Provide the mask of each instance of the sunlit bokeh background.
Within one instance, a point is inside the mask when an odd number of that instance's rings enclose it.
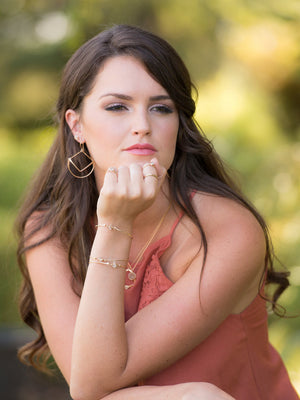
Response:
[[[267,219],[277,254],[291,272],[292,287],[282,296],[281,302],[291,316],[299,311],[300,295],[300,187],[299,183],[300,159],[300,0],[130,0],[86,0],[81,2],[74,0],[0,0],[0,43],[1,47],[0,68],[0,243],[0,328],[21,326],[16,303],[16,294],[20,279],[15,258],[15,240],[12,230],[13,222],[24,191],[33,173],[40,164],[55,135],[52,120],[62,67],[76,48],[93,35],[114,23],[126,23],[138,25],[163,36],[174,46],[185,61],[199,91],[197,114],[198,121],[228,165],[239,173],[235,175],[244,191]],[[270,316],[270,339],[283,357],[294,385],[300,393],[300,318],[280,319]]]

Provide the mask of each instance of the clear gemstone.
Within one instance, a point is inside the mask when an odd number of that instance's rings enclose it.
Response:
[[[136,275],[132,270],[130,273],[129,271],[128,278],[128,279],[132,281],[136,279]]]

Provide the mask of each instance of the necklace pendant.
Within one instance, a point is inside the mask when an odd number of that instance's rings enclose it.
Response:
[[[125,285],[125,290],[127,290],[135,285],[132,284],[130,285]]]
[[[136,273],[134,271],[134,267],[132,267],[130,263],[128,263],[126,271],[128,272],[128,276],[127,274],[129,280],[132,281],[134,281],[136,278]]]
[[[142,248],[132,263],[132,265],[129,261],[127,265],[126,272],[128,273],[127,277],[132,283],[128,285],[125,285],[125,290],[127,290],[132,287],[134,286],[136,278],[136,274],[134,271],[136,267],[141,261],[143,257],[145,252],[153,240],[160,228],[163,222],[171,207],[171,203],[168,208],[160,220],[158,224],[152,234],[150,238]]]
[[[128,274],[128,279],[132,281],[134,281],[136,279],[136,275],[134,271],[130,271]]]
[[[131,284],[127,285],[125,285],[125,290],[127,290],[132,287],[134,286],[134,282],[136,279],[136,273],[135,273],[133,268],[129,262],[128,263],[127,267],[126,272],[128,272],[128,274],[127,276],[130,281],[134,281]]]

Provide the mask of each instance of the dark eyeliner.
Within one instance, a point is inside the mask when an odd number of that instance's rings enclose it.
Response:
[[[105,107],[105,110],[110,111],[122,111],[126,109],[126,108],[123,104],[117,103],[116,103]]]
[[[154,112],[156,108],[156,112],[157,111],[163,114],[169,114],[173,113],[173,109],[170,107],[166,105],[155,105],[152,107],[152,111],[154,108]]]

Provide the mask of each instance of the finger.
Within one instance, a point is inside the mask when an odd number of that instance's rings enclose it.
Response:
[[[153,162],[148,162],[144,164],[143,167],[143,168],[150,167],[155,167],[155,163]]]
[[[106,172],[104,178],[102,188],[101,187],[99,198],[97,204],[97,211],[98,215],[105,215],[106,206],[108,200],[110,204],[109,200],[114,192],[117,184],[118,178],[118,171],[115,167],[110,167]]]
[[[160,178],[165,176],[167,171],[166,170],[163,166],[160,165],[157,159],[158,158],[154,158],[151,160],[151,164],[155,164],[154,165],[157,171],[159,179]]]
[[[155,162],[150,162],[143,165],[143,176],[145,177],[149,176],[158,177],[158,175],[156,167],[154,163]]]
[[[147,178],[154,178],[157,182],[159,178],[158,177],[156,174],[149,174],[151,173],[144,175],[144,180]]]
[[[143,169],[143,187],[145,196],[150,200],[150,199],[154,198],[156,194],[158,191],[159,186],[158,182],[159,180],[157,174],[156,168],[152,167],[147,167],[148,171],[151,168],[154,173],[147,173],[145,174]]]
[[[129,166],[130,178],[129,193],[133,198],[137,198],[141,196],[142,192],[143,180],[143,173],[142,168],[140,165],[136,164],[132,164]]]
[[[126,166],[120,166],[118,169],[118,187],[120,191],[120,194],[127,194],[127,190],[130,180],[130,175],[129,168]]]
[[[167,173],[167,169],[160,165],[157,159],[158,158],[154,158],[150,161],[152,165],[153,163],[155,167],[158,175],[158,187],[160,188],[164,180]]]
[[[143,181],[143,170],[139,164],[131,164],[129,167],[130,177],[131,183],[136,184],[141,184]]]
[[[150,183],[155,186],[155,190],[157,190],[158,182],[159,178],[158,178],[156,170],[155,169],[155,173],[144,173],[143,177],[144,181],[146,184]]]
[[[158,179],[158,175],[156,167],[154,162],[149,162],[143,165],[143,178],[145,182],[149,177],[150,181],[156,181],[157,184]]]
[[[117,183],[118,179],[118,170],[114,167],[109,167],[104,177],[104,181],[103,186],[109,186],[113,184]]]

